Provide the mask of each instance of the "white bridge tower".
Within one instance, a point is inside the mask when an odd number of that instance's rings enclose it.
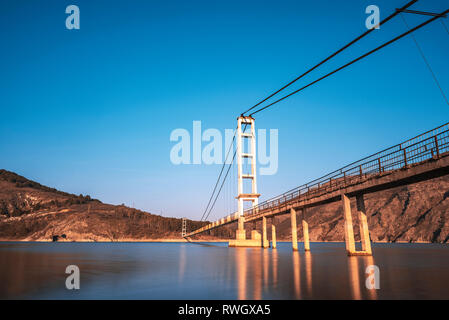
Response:
[[[186,229],[187,229],[186,226],[187,221],[186,221],[187,219],[186,218],[182,218],[182,237],[183,239],[186,235],[187,234]]]
[[[238,201],[238,216],[239,214],[238,227],[236,238],[238,240],[246,240],[246,235],[244,227],[244,202],[248,201],[252,202],[252,207],[257,206],[260,194],[257,193],[256,161],[256,146],[255,123],[254,117],[246,116],[238,116],[237,137],[237,153],[238,175],[238,196],[236,197]],[[243,172],[243,164],[245,159],[247,159],[250,165],[250,172]],[[245,180],[251,180],[251,190],[245,190],[244,185]],[[244,150],[244,145],[248,145],[248,150]],[[246,130],[248,126],[250,130]]]

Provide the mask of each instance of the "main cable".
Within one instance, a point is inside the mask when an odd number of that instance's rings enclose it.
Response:
[[[329,73],[306,85],[277,100],[251,113],[249,116],[253,116],[255,114],[268,108],[268,107],[272,106],[289,97],[326,78],[347,67],[364,58],[393,43],[407,35],[419,29],[448,13],[449,9],[436,16],[409,30],[376,48],[364,54],[342,66]]]
[[[393,18],[400,13],[400,10],[404,10],[418,1],[419,0],[412,0],[400,9],[396,11],[389,16],[383,20],[377,25],[362,34],[338,50],[305,72],[279,89],[241,114],[243,115],[248,112],[255,108],[272,97],[288,87],[314,70],[340,53],[366,36],[378,27],[387,22]]]
[[[400,11],[396,11],[379,23],[379,24],[368,30],[344,46],[332,54],[298,77],[288,83],[281,88],[242,113],[242,115],[250,111],[280,92],[288,87],[292,84],[308,74],[340,53],[361,39],[373,31],[377,27],[387,22],[397,15]],[[210,205],[218,185],[223,172],[230,149],[229,149],[227,154],[226,159],[221,169],[213,190],[205,210],[202,215],[201,220],[202,221]],[[403,10],[409,7],[419,0],[412,0],[401,8],[400,10]],[[234,142],[236,133],[235,131],[231,145],[232,146]],[[235,153],[233,159],[233,161],[235,157]]]

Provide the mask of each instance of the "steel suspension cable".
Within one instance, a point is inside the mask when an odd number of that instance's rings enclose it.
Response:
[[[235,129],[232,141],[230,145],[228,150],[220,172],[216,182],[212,193],[209,199],[208,203],[204,212],[200,220],[201,221],[203,221],[203,219],[208,209],[212,199],[215,193],[217,187],[219,183],[228,158],[230,150],[232,149],[233,144],[235,140],[236,132],[237,134],[237,129]]]
[[[236,155],[237,150],[235,150],[233,156],[231,163],[228,167],[227,171],[221,185],[219,190],[211,207],[210,207],[209,211],[204,220],[206,220],[209,216],[217,200],[223,186],[229,173],[231,167]],[[247,127],[247,124],[246,123],[243,129],[243,131],[244,133]],[[234,143],[231,143],[231,147],[233,144]],[[235,133],[234,136],[235,138]],[[234,142],[234,139],[233,140]]]
[[[251,113],[250,116],[252,116],[257,113],[264,110],[297,93],[334,74],[343,69],[368,56],[389,45],[404,37],[409,34],[419,29],[441,17],[449,12],[449,8],[438,15],[440,16],[436,16],[409,30],[376,48],[364,54],[344,65],[327,74],[308,84],[275,101]]]
[[[420,54],[431,74],[434,80],[446,103],[449,107],[449,102],[437,78],[426,57],[425,56],[423,51],[421,47],[418,43],[416,38],[412,33],[411,36]],[[407,29],[411,29],[410,28],[403,15],[402,14],[400,15]]]
[[[444,20],[440,20],[444,28],[448,34],[449,36],[449,31],[445,23],[444,24]]]
[[[229,165],[225,175],[222,183],[217,193],[213,203],[212,204],[207,215],[206,216],[204,220],[207,220],[212,210],[213,209],[222,189],[228,175],[231,167],[231,165]],[[236,153],[235,151],[233,157],[232,161],[234,161]]]
[[[246,113],[255,108],[275,95],[288,87],[292,84],[308,74],[340,53],[373,31],[377,26],[376,26],[368,30],[350,42],[310,69],[292,81],[285,85],[280,89],[270,95],[266,98],[262,100],[252,107],[245,111],[242,115]],[[220,172],[209,200],[205,210],[203,213],[201,220],[202,221],[210,205],[218,185],[224,169],[226,163],[226,159]],[[379,26],[387,22],[397,15],[400,12],[396,11],[380,22],[378,25]],[[409,7],[413,4],[419,0],[412,0],[401,8],[400,10],[403,10]],[[235,139],[235,133],[231,144],[232,145]],[[226,158],[227,159],[229,153],[229,149]],[[235,153],[233,159],[233,161],[235,157]]]
[[[379,24],[368,30],[335,52],[311,68],[299,76],[265,98],[241,114],[243,115],[248,112],[252,110],[275,95],[282,91],[314,70],[340,53],[366,36],[372,32],[376,27],[384,24],[399,14],[400,11],[396,11],[379,23]],[[401,8],[400,10],[404,10],[412,5],[419,0],[412,0]]]

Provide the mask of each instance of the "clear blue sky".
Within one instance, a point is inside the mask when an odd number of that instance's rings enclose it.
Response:
[[[171,131],[177,128],[191,129],[192,121],[201,119],[203,128],[234,128],[238,114],[364,31],[367,5],[374,4],[380,6],[382,19],[407,0],[277,1],[246,0],[186,1],[80,1],[30,1],[2,0],[0,4],[0,110],[0,168],[13,171],[46,185],[77,194],[88,194],[105,202],[128,205],[169,216],[200,218],[220,169],[220,165],[173,165],[168,155],[173,144],[169,139]],[[449,110],[410,36],[255,117],[257,128],[279,129],[279,169],[276,175],[259,177],[259,190],[263,198],[271,197],[348,163],[449,121]],[[449,92],[449,36],[437,21],[415,33],[447,96]],[[398,17],[298,84],[296,88],[404,31],[403,21]],[[70,4],[78,5],[81,12],[81,30],[65,29],[65,7]],[[443,11],[449,4],[447,0],[426,0],[412,6],[415,10]],[[210,218],[217,218],[225,214],[230,198],[219,205]],[[408,22],[413,25],[423,21],[428,17],[406,15]]]

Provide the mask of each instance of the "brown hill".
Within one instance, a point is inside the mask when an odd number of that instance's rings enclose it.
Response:
[[[0,170],[0,240],[51,240],[54,235],[66,235],[66,241],[142,241],[156,239],[180,239],[182,219],[168,218],[124,206],[105,204],[88,196],[70,194],[47,187],[6,170]],[[434,179],[365,196],[367,215],[372,240],[378,242],[428,242],[447,243],[449,239],[449,175]],[[306,220],[308,221],[311,241],[344,241],[344,236],[342,207],[340,201],[306,210]],[[278,240],[291,240],[289,215],[276,217]],[[235,224],[214,231],[212,235],[204,235],[194,238],[205,239],[230,238],[234,237]],[[359,237],[355,203],[352,203],[355,237]],[[189,230],[198,228],[208,222],[188,221]],[[301,213],[298,218],[298,237],[302,238]],[[252,226],[249,222],[246,226],[248,236]],[[261,226],[259,222],[256,227],[260,230]]]
[[[59,240],[72,241],[127,241],[161,239],[181,239],[181,233],[182,223],[181,219],[164,217],[121,205],[117,206],[103,203],[88,196],[70,194],[47,187],[16,174],[5,170],[0,170],[0,240],[29,240],[50,241],[55,236],[59,236]],[[187,220],[189,228],[198,228],[207,223]],[[218,236],[226,236],[226,230],[214,232]]]

